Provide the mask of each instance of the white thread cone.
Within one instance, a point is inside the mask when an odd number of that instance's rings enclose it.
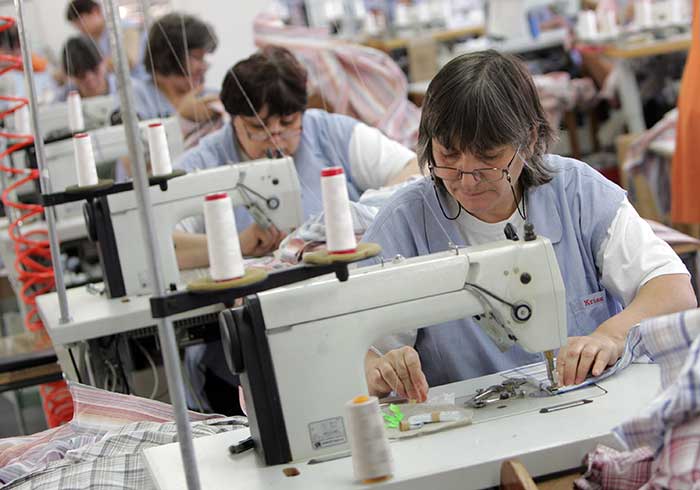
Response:
[[[80,94],[76,91],[71,91],[68,95],[67,101],[68,111],[68,122],[71,133],[75,133],[85,131],[85,124],[82,109],[82,102]]]
[[[78,178],[78,185],[82,187],[87,186],[96,185],[98,182],[95,160],[90,135],[86,133],[77,134],[73,139],[77,178]]]
[[[231,199],[226,193],[218,193],[206,196],[204,203],[204,214],[208,246],[211,278],[215,281],[224,281],[243,277],[245,272]]]
[[[346,404],[346,416],[349,434],[354,474],[356,479],[360,481],[374,480],[392,476],[394,471],[394,464],[390,446],[386,435],[383,419],[381,415],[377,397],[360,396]]]
[[[357,246],[349,201],[346,179],[342,167],[332,167],[321,170],[321,183],[327,250],[333,253],[355,253]]]
[[[149,151],[151,160],[151,168],[153,176],[167,175],[173,172],[172,166],[165,128],[162,123],[153,123],[148,126],[147,130]]]

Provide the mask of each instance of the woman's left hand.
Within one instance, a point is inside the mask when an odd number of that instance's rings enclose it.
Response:
[[[603,332],[600,328],[588,336],[570,337],[566,346],[560,349],[557,359],[557,372],[559,384],[563,386],[582,383],[590,372],[593,376],[599,376],[607,366],[612,365],[618,360],[624,349],[624,338],[620,339]]]

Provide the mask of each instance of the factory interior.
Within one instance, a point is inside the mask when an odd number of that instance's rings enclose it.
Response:
[[[295,490],[326,489],[700,490],[700,0],[0,0],[0,489]]]

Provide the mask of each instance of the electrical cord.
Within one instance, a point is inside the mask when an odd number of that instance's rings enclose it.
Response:
[[[159,377],[156,365],[152,357],[148,352],[143,346],[138,339],[134,338],[133,340],[135,344],[147,360],[151,368],[154,380],[154,386],[152,392],[148,398],[155,399],[158,393],[160,385]]]

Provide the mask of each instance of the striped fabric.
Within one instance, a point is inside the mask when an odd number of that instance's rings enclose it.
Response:
[[[143,398],[115,393],[72,382],[69,386],[74,403],[74,417],[71,422],[63,426],[27,436],[12,437],[0,440],[0,483],[7,483],[63,458],[69,452],[100,441],[107,433],[135,422],[146,422],[158,424],[172,421],[174,417],[172,407],[167,404]],[[190,412],[191,420],[197,421],[220,416],[209,416]]]
[[[324,30],[282,25],[274,15],[265,13],[258,16],[253,24],[256,46],[278,45],[289,49],[307,69],[309,77],[309,92],[318,94],[331,105],[334,112],[348,115],[379,129],[390,138],[401,143],[408,148],[415,149],[417,140],[420,110],[407,99],[408,82],[405,75],[398,66],[386,53],[367,47],[333,40]]]

